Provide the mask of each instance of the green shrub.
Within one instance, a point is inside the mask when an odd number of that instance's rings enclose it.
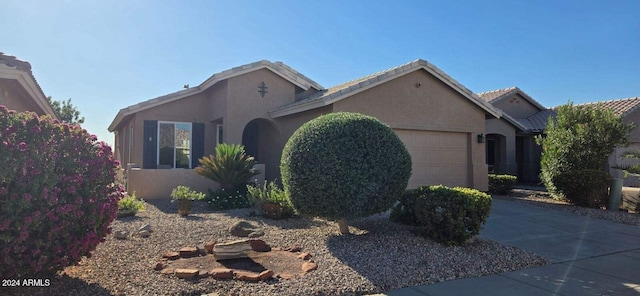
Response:
[[[579,206],[594,208],[599,208],[606,205],[608,198],[608,193],[609,175],[602,170],[580,170],[573,172],[564,172],[555,177],[553,181],[557,189],[569,202]]]
[[[536,136],[536,142],[543,147],[541,158],[541,171],[540,178],[554,198],[559,199],[563,198],[562,194],[555,184],[554,179],[561,174],[574,172],[582,170],[598,170],[606,166],[609,156],[616,147],[628,145],[628,135],[635,124],[626,124],[621,116],[614,114],[612,110],[599,105],[574,106],[571,102],[558,108],[556,118],[549,118],[545,131],[545,135]]]
[[[279,187],[275,182],[271,181],[272,182],[265,182],[262,188],[256,186],[250,185],[247,186],[248,196],[251,201],[267,216],[274,219],[281,219],[290,217],[294,215],[295,211],[291,202],[285,191]],[[280,208],[273,211],[263,207],[264,204],[272,204],[276,205]]]
[[[183,199],[187,199],[195,201],[196,200],[202,200],[207,196],[203,193],[193,190],[186,186],[177,186],[177,187],[173,189],[171,195],[172,201]]]
[[[145,210],[145,203],[143,199],[139,199],[135,197],[135,192],[131,195],[127,195],[121,199],[118,203],[118,210],[121,211],[132,211]]]
[[[220,189],[213,191],[209,189],[209,195],[207,201],[213,210],[226,210],[242,208],[248,208],[253,206],[253,204],[247,196],[246,192],[243,190],[231,190]]]
[[[405,191],[391,209],[390,220],[396,222],[408,225],[419,225],[415,212],[415,206],[416,200],[420,195],[424,194],[425,188],[429,187],[420,187],[418,188],[405,190]]]
[[[405,211],[408,215],[400,221],[410,224],[416,224],[424,227],[423,234],[432,239],[447,245],[460,245],[479,234],[482,226],[486,221],[491,209],[491,197],[487,194],[474,189],[458,187],[451,188],[440,185],[436,186],[424,186],[415,190],[408,200],[414,200],[413,210],[416,218],[410,217],[410,211]],[[411,208],[410,204],[405,207]]]
[[[201,175],[219,183],[221,188],[230,191],[238,188],[243,185],[252,177],[259,174],[258,170],[252,169],[256,162],[254,158],[246,154],[243,146],[235,144],[229,144],[223,143],[216,146],[216,155],[210,155],[199,159],[201,166],[195,168],[196,172]]]
[[[341,232],[348,232],[346,220],[367,216],[388,210],[397,198],[406,188],[411,172],[411,158],[404,145],[392,129],[375,118],[361,114],[340,112],[321,116],[304,124],[291,136],[283,150],[281,164],[281,173],[285,190],[289,195],[294,206],[301,214],[324,217],[338,220]]]
[[[489,174],[489,192],[494,194],[505,195],[510,193],[514,186],[517,182],[517,176],[502,174],[504,175]]]
[[[36,277],[42,273],[53,273],[80,261],[83,256],[88,256],[110,231],[110,224],[116,217],[119,201],[124,195],[123,188],[115,184],[116,170],[120,164],[113,157],[110,147],[77,125],[63,124],[48,117],[39,117],[34,113],[16,113],[0,105],[0,255],[0,278]]]

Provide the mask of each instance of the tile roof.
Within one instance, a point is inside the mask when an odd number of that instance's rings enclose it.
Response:
[[[587,106],[599,104],[603,107],[612,109],[612,110],[616,115],[625,116],[631,113],[640,107],[640,97],[634,97],[630,98],[612,100],[593,102],[574,105],[577,106]]]
[[[36,96],[41,98],[35,98],[38,105],[42,108],[45,113],[50,115],[55,118],[57,117],[50,104],[46,100],[46,96],[43,91],[37,80],[33,74],[31,65],[29,62],[21,60],[16,57],[0,52],[0,65],[8,68],[17,70],[22,72],[26,74],[28,78],[32,82],[35,87],[34,91],[38,94]]]
[[[507,88],[495,90],[480,93],[476,94],[481,98],[488,102],[490,102],[500,97],[517,89],[517,87],[511,87]]]
[[[230,78],[254,71],[266,68],[271,70],[275,73],[306,90],[312,88],[319,90],[324,88],[314,81],[281,62],[272,62],[264,60],[236,67],[214,74],[198,86],[185,89],[158,97],[126,107],[120,110],[108,128],[109,131],[114,131],[124,118],[134,113],[157,106],[181,99],[191,95],[199,93],[219,82]]]
[[[438,68],[424,60],[418,59],[411,62],[343,83],[299,98],[294,102],[269,111],[272,117],[277,117],[332,104],[332,103],[390,80],[412,72],[418,69],[424,69],[468,98],[474,103],[496,117],[500,117],[500,112],[492,106],[481,99],[468,89]]]

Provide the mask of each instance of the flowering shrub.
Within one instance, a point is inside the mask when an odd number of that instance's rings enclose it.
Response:
[[[33,113],[16,113],[0,105],[0,275],[6,278],[29,276],[46,272],[54,272],[77,262],[84,256],[90,257],[91,253],[110,231],[109,225],[115,219],[119,200],[124,194],[124,190],[115,184],[115,170],[119,163],[113,159],[110,147],[78,126],[63,124],[48,117],[38,117]]]

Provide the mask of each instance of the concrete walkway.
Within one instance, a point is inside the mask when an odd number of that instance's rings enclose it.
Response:
[[[554,261],[552,265],[474,278],[460,279],[424,286],[411,287],[390,291],[380,295],[396,296],[451,295],[631,295],[640,296],[640,227],[600,220],[560,211],[521,204],[511,201],[494,199],[491,214],[479,236],[533,252]]]

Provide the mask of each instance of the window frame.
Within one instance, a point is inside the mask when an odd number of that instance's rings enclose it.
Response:
[[[216,147],[224,142],[223,136],[224,130],[224,125],[222,124],[216,124]]]
[[[173,140],[173,149],[174,151],[173,156],[173,160],[171,169],[179,169],[176,168],[177,144],[176,146],[177,140],[176,125],[179,124],[189,125],[189,154],[190,158],[188,162],[188,168],[178,168],[181,169],[192,169],[193,148],[193,122],[165,121],[157,121],[157,134],[156,157],[156,166],[160,168],[160,140],[161,124],[171,124],[174,126],[173,131],[174,131]]]

